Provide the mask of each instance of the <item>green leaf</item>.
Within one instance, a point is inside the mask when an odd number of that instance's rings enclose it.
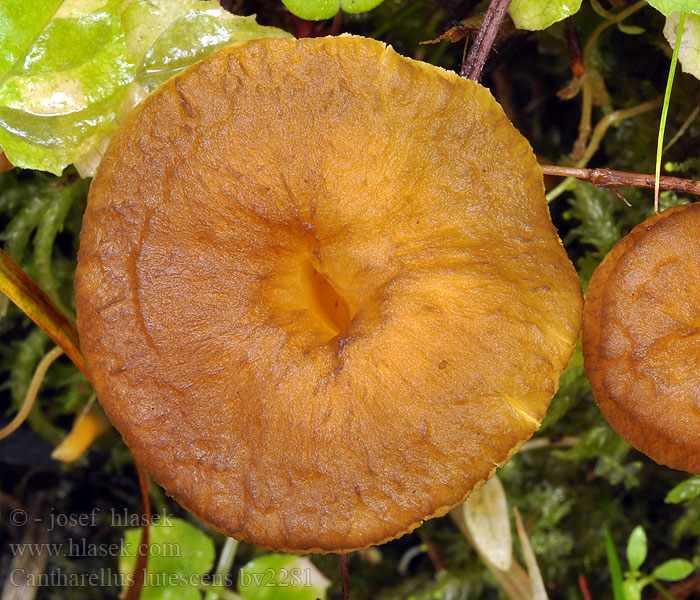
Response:
[[[93,136],[100,136],[115,119],[135,64],[127,52],[124,35],[119,22],[119,0],[108,0],[101,2],[62,2],[48,22],[38,20],[31,26],[32,38],[0,78],[0,143],[11,163],[21,167],[42,169],[58,174],[81,154],[81,147]],[[5,41],[15,35],[21,26],[19,21],[3,23],[5,36],[0,44],[0,52],[4,51]],[[38,3],[28,4],[19,0],[9,0],[9,4],[18,5],[31,14]]]
[[[684,72],[691,74],[700,80],[700,15],[696,14],[687,14],[678,54],[678,59]],[[675,46],[676,39],[680,18],[680,13],[674,13],[666,19],[666,23],[664,29],[664,34],[671,47]]]
[[[630,569],[637,571],[647,557],[647,539],[646,534],[642,526],[636,526],[632,532],[629,538],[626,550],[627,559]]]
[[[664,581],[679,581],[684,579],[690,575],[694,569],[694,565],[690,562],[684,559],[672,559],[663,563],[652,571],[653,576]]]
[[[323,576],[308,558],[304,557],[280,554],[270,554],[255,559],[242,567],[239,573],[238,592],[248,600],[308,600],[325,599],[327,590],[331,583]]]
[[[606,524],[604,528],[605,540],[605,545],[611,579],[612,583],[614,600],[625,600],[625,591],[623,585],[622,573],[618,556],[614,541],[610,533],[609,529]]]
[[[700,15],[700,5],[697,0],[647,0],[648,3],[667,17],[671,16],[671,13],[678,12],[686,12]]]
[[[25,2],[13,1],[9,0],[0,3],[0,20],[4,33],[13,35],[5,35],[1,43],[0,62],[0,78],[4,78],[13,65],[22,58],[28,48],[36,38],[41,26],[49,22],[61,3],[61,0],[47,0],[43,2],[33,3],[30,8]]]
[[[285,5],[291,13],[298,17],[309,20],[320,20],[332,18],[341,10],[348,13],[356,13],[365,12],[373,9],[380,4],[384,0],[282,0]]]
[[[545,29],[555,23],[564,19],[569,16],[578,12],[581,6],[581,0],[512,0],[509,10],[509,13],[518,29],[533,30],[540,30]]]
[[[11,163],[17,166],[50,171],[59,175],[68,164],[75,163],[82,175],[92,175],[110,137],[125,114],[153,87],[177,71],[199,60],[224,44],[256,38],[289,35],[278,29],[258,26],[252,17],[237,17],[224,11],[216,1],[182,0],[73,0],[27,3],[22,0],[3,0],[0,14],[3,36],[0,40],[0,144]]]
[[[178,4],[178,8],[188,7],[179,13],[150,45],[139,42],[139,50],[145,45],[149,45],[137,74],[137,81],[150,91],[179,71],[205,58],[215,50],[234,42],[238,43],[268,37],[292,37],[287,33],[273,27],[263,27],[257,24],[254,17],[235,16],[221,8],[217,1],[189,0]],[[127,29],[127,40],[131,40],[135,31],[141,31],[152,0],[139,0],[130,6],[136,15],[124,15],[133,19],[136,30]],[[160,20],[155,26],[163,26]]]
[[[665,499],[665,503],[676,504],[699,497],[700,497],[700,475],[695,475],[683,481],[670,490]]]
[[[213,541],[198,529],[185,521],[175,518],[166,518],[152,523],[150,527],[150,546],[147,566],[148,570],[140,600],[163,600],[167,599],[198,600],[202,597],[199,590],[192,586],[204,574],[209,572],[214,565],[215,550]],[[141,528],[125,530],[122,552],[119,561],[119,569],[125,580],[130,577],[134,570],[141,537]]]

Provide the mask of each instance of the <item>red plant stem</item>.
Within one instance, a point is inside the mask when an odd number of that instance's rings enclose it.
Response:
[[[137,558],[133,575],[133,579],[124,596],[124,600],[139,600],[146,576],[148,559],[150,546],[150,531],[151,511],[149,495],[150,483],[150,478],[146,471],[137,465],[137,471],[142,498],[143,512],[142,529],[140,543],[136,554]]]
[[[294,26],[294,36],[297,38],[304,38],[313,36],[313,29],[314,23],[311,21],[302,19],[295,16],[290,13],[289,18],[293,22]]]
[[[567,44],[569,49],[570,57],[570,66],[573,76],[577,78],[581,77],[585,72],[585,66],[578,33],[574,25],[571,17],[566,19],[566,26],[565,28]]]
[[[564,177],[571,177],[589,181],[597,187],[613,187],[622,186],[652,188],[656,187],[654,174],[639,174],[603,168],[585,168],[550,165],[541,165],[545,175]],[[673,190],[680,193],[686,193],[700,196],[700,181],[668,176],[661,176],[660,181],[660,188],[666,190]]]
[[[592,598],[586,578],[583,574],[578,574],[578,583],[581,594],[583,600],[592,600]]]
[[[350,586],[349,579],[348,558],[348,554],[340,554],[340,561],[342,581],[342,591],[341,600],[350,600]]]
[[[335,36],[339,35],[342,27],[342,20],[343,14],[340,10],[335,16],[332,21],[331,27],[328,32],[328,35]]]
[[[511,0],[492,0],[485,14],[483,22],[466,59],[462,66],[461,75],[471,80],[479,81],[481,77],[483,68],[497,35],[498,31],[510,4]]]
[[[431,540],[426,540],[426,548],[428,556],[433,566],[436,571],[440,571],[445,568],[443,564],[438,550],[435,543]]]

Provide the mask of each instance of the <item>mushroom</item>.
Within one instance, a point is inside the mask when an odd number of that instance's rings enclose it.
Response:
[[[668,209],[645,220],[614,246],[593,274],[589,285],[585,307],[583,341],[584,365],[598,406],[615,430],[632,445],[659,463],[676,469],[700,473],[700,329],[700,204],[688,204]]]
[[[530,147],[485,88],[438,68],[403,57],[376,40],[347,36],[296,40],[269,39],[228,47],[164,84],[129,116],[112,140],[91,187],[82,230],[76,282],[78,325],[89,372],[103,407],[137,459],[179,503],[222,532],[263,547],[294,552],[346,552],[391,540],[452,508],[494,473],[538,427],[579,336],[582,300],[578,279],[550,220],[541,171]]]

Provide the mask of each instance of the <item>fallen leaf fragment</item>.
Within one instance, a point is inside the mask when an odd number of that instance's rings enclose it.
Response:
[[[472,543],[477,547],[478,551],[500,570],[506,571],[510,568],[512,561],[512,541],[510,523],[506,496],[499,478],[495,476],[485,484],[473,492],[465,502],[454,510],[462,510],[464,514],[464,520],[469,531]]]

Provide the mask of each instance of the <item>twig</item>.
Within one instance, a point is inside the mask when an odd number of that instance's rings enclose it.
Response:
[[[655,184],[655,178],[653,174],[640,174],[601,168],[594,169],[552,165],[541,165],[545,175],[567,177],[590,181],[594,186],[611,188],[619,186],[653,188]],[[669,190],[696,195],[700,195],[700,181],[668,176],[661,176],[660,181],[660,189]]]
[[[594,128],[592,136],[582,158],[576,163],[575,167],[585,167],[597,151],[608,129],[617,122],[635,117],[643,113],[654,109],[661,105],[663,98],[660,97],[654,100],[645,102],[629,108],[614,111],[601,119]],[[568,177],[546,195],[549,203],[570,188],[574,180],[574,177]]]
[[[479,81],[481,77],[483,68],[497,35],[498,31],[510,4],[511,0],[492,0],[485,14],[484,19],[474,42],[465,61],[462,66],[461,75],[471,80]]]

